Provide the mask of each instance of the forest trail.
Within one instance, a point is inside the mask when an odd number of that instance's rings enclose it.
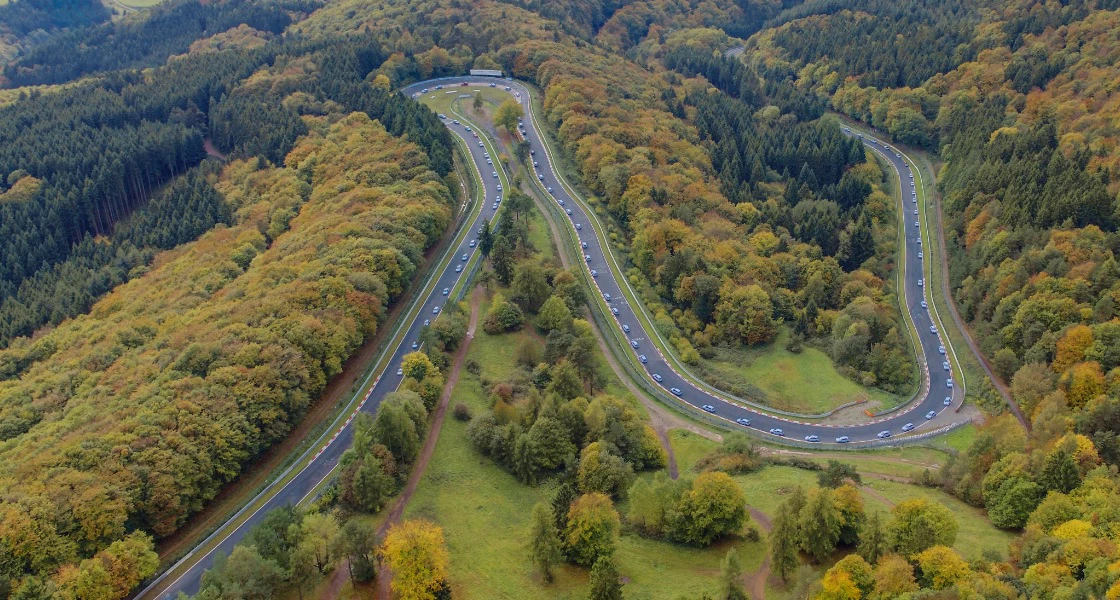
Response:
[[[460,345],[453,360],[444,389],[433,414],[431,428],[405,487],[390,510],[377,532],[377,538],[383,540],[390,526],[399,521],[407,504],[413,495],[434,453],[451,395],[456,385],[469,348],[475,334],[484,292],[481,287],[474,287],[470,297],[471,312],[466,336]],[[332,600],[338,597],[340,591],[347,578],[347,570],[339,567],[331,575],[332,581],[321,596],[321,600]],[[391,572],[383,565],[379,567],[376,585],[376,597],[380,600],[391,600]]]
[[[770,574],[770,555],[768,550],[763,557],[763,561],[757,570],[744,576],[743,581],[750,597],[754,600],[761,600],[765,599],[766,583]],[[749,507],[751,518],[756,521],[765,534],[769,535],[773,525],[768,515],[756,508]]]

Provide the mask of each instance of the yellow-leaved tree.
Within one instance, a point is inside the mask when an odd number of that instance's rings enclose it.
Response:
[[[401,600],[434,600],[436,594],[448,586],[449,555],[446,548],[442,529],[429,521],[417,519],[404,521],[391,527],[380,550],[381,556],[393,573],[392,588],[395,596]]]

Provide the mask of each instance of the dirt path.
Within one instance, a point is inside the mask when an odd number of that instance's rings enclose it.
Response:
[[[853,455],[849,453],[810,452],[758,446],[760,454],[776,456],[801,456],[820,459],[834,459],[842,461],[849,461],[853,459]],[[900,464],[936,470],[941,468],[941,465],[934,463],[926,463],[897,457],[881,456],[873,456],[874,460],[891,463]],[[854,455],[858,457],[862,455]]]
[[[399,521],[407,504],[413,495],[426,470],[435,449],[453,390],[456,385],[469,348],[475,333],[484,292],[481,287],[475,287],[470,296],[471,312],[466,337],[460,345],[452,363],[445,386],[433,413],[431,428],[405,487],[388,513],[377,533],[378,539],[383,539],[390,526]],[[348,571],[344,568],[338,568],[331,575],[332,581],[321,597],[321,600],[332,600],[337,597],[348,576]],[[391,572],[383,566],[379,569],[376,587],[376,598],[389,600],[391,596]]]
[[[754,600],[763,600],[765,596],[766,584],[770,574],[770,553],[766,550],[761,565],[754,572],[744,575],[743,580],[744,585],[748,592],[750,598]],[[769,534],[772,528],[770,517],[760,510],[753,507],[748,507],[752,519],[757,522],[764,533]]]
[[[1029,433],[1032,424],[1024,415],[1005,384],[997,377],[975,341],[971,330],[960,315],[952,295],[948,276],[949,270],[941,198],[934,185],[932,186],[926,197],[931,200],[936,216],[936,233],[938,237],[939,255],[942,276],[940,280],[943,295],[953,320],[973,354],[981,365],[993,387],[1006,401],[1012,412]],[[930,174],[935,173],[933,166],[925,156],[915,153],[927,168]],[[958,412],[963,404],[958,406]]]
[[[227,160],[227,156],[219,151],[213,144],[211,138],[206,138],[204,141],[204,150],[207,155],[217,158],[224,162],[228,161]]]
[[[860,487],[864,492],[882,502],[890,508],[894,508],[895,503],[881,494],[877,491],[870,487],[865,485]]]
[[[246,498],[246,494],[254,493],[262,487],[270,474],[274,473],[323,420],[329,417],[342,399],[350,394],[352,388],[365,374],[367,367],[377,356],[380,346],[393,331],[394,326],[427,280],[422,279],[413,282],[407,293],[395,302],[374,336],[368,340],[344,363],[342,372],[330,381],[318,400],[308,408],[308,412],[283,441],[279,442],[259,457],[253,464],[246,466],[245,471],[240,477],[222,488],[218,495],[173,534],[157,542],[157,549],[162,565],[183,554],[209,531],[228,518]],[[444,250],[453,237],[447,236],[441,243],[427,253],[421,272],[427,274],[442,255]],[[459,229],[455,227],[450,230],[455,233]]]

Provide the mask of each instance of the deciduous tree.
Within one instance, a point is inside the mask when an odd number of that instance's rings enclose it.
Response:
[[[827,488],[816,488],[809,493],[808,501],[802,509],[800,516],[801,546],[818,564],[834,552],[840,537],[842,522],[840,513],[831,490]]]
[[[949,510],[942,505],[933,503],[921,498],[902,501],[892,509],[892,520],[888,528],[888,535],[891,547],[904,556],[913,556],[935,545],[950,546],[955,542],[958,526],[956,519]]]
[[[515,131],[518,124],[518,120],[524,116],[524,111],[520,103],[511,98],[506,100],[499,106],[494,115],[493,119],[495,124],[504,127],[511,133]]]
[[[609,497],[601,493],[595,492],[581,496],[574,501],[569,508],[564,540],[567,553],[573,562],[585,566],[592,566],[600,557],[612,555],[616,547],[620,526],[620,520]]]
[[[409,519],[393,525],[388,532],[379,552],[393,574],[392,589],[397,598],[404,600],[435,600],[439,592],[445,588],[449,566],[449,555],[445,545],[443,532],[440,527],[421,519]]]

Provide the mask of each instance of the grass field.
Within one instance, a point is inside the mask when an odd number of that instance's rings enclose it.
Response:
[[[789,334],[789,329],[782,326],[776,339],[771,344],[755,349],[717,349],[715,358],[704,359],[698,372],[714,385],[725,384],[729,390],[751,390],[746,395],[748,399],[779,409],[807,414],[819,414],[851,402],[870,402],[879,410],[896,406],[905,399],[877,389],[865,387],[845,377],[837,371],[830,357],[825,352],[805,345],[800,353],[793,353],[785,349]]]
[[[451,556],[451,578],[456,598],[541,598],[564,599],[586,598],[589,589],[588,570],[565,565],[558,570],[555,583],[546,585],[525,558],[525,536],[531,505],[550,499],[555,487],[549,481],[537,487],[528,487],[471,448],[465,436],[466,424],[452,419],[446,420],[435,454],[409,506],[406,516],[427,518],[443,526]],[[704,592],[714,592],[720,562],[730,545],[738,546],[746,569],[756,568],[765,553],[765,543],[728,542],[701,551],[624,534],[617,552],[620,571],[627,580],[627,598],[672,599],[684,594],[694,597]],[[475,337],[468,356],[483,365],[483,376],[495,381],[513,369],[515,349],[524,339],[533,339],[527,332],[492,337],[480,331]],[[451,402],[468,404],[475,414],[488,409],[489,402],[477,377],[463,372]],[[627,397],[619,382],[611,375],[608,392]]]
[[[957,518],[960,527],[954,548],[966,558],[978,558],[984,550],[994,550],[1005,557],[1012,534],[998,529],[991,525],[983,511],[967,505],[940,490],[867,477],[863,483],[894,504],[907,499],[920,497],[948,507]],[[772,516],[780,503],[799,485],[807,489],[817,485],[816,472],[784,466],[768,466],[755,473],[735,477],[742,487],[750,505]],[[689,473],[699,458],[716,447],[716,443],[691,433],[677,430],[672,432],[670,439],[675,451],[681,474]],[[850,458],[841,461],[853,464],[859,472],[889,473],[893,464],[885,460],[898,457],[889,453],[853,453]],[[864,489],[865,506],[868,511],[879,510],[887,512],[891,507]],[[911,458],[916,461],[929,460],[930,455]],[[934,456],[941,453],[928,449]],[[911,472],[918,467],[907,467]]]

